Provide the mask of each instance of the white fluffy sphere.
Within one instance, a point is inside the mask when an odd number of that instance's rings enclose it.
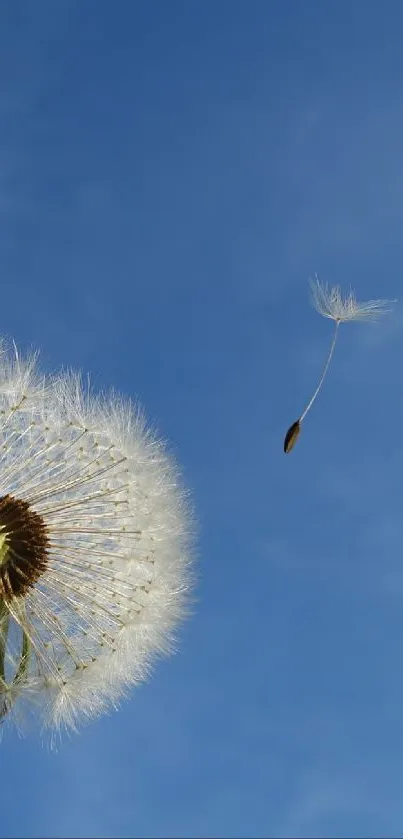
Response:
[[[192,581],[190,553],[191,517],[176,469],[161,444],[147,428],[140,412],[115,395],[96,398],[83,390],[80,378],[71,374],[45,378],[37,374],[35,360],[21,361],[16,351],[0,357],[0,715],[4,717],[13,711],[18,721],[30,707],[46,727],[75,727],[80,721],[97,715],[118,701],[129,686],[145,679],[156,654],[170,651],[174,629],[185,613]]]

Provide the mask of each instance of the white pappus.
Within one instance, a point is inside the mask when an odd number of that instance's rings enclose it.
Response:
[[[175,628],[186,613],[193,581],[192,560],[192,518],[176,467],[137,409],[116,395],[95,397],[83,389],[79,376],[67,373],[56,377],[41,376],[36,369],[36,359],[21,360],[16,350],[12,354],[3,348],[0,357],[0,718],[14,717],[17,723],[33,713],[36,724],[53,729],[72,728],[117,704],[129,687],[147,678],[155,656],[172,650]]]

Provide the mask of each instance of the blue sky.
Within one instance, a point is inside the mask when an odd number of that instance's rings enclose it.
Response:
[[[68,365],[90,372],[95,387],[113,387],[140,400],[180,461],[196,507],[200,533],[198,603],[193,617],[183,628],[178,656],[159,664],[152,679],[116,712],[97,721],[51,754],[34,735],[22,741],[9,732],[2,744],[2,836],[43,837],[400,836],[403,828],[403,596],[401,495],[403,466],[401,361],[403,349],[401,302],[379,325],[343,325],[331,373],[294,450],[286,459],[282,450],[284,432],[301,411],[314,387],[331,339],[331,325],[309,308],[308,279],[316,270],[325,281],[355,287],[359,298],[403,297],[403,5],[399,2],[286,0],[148,0],[35,0],[1,0],[0,7],[0,259],[2,282],[1,329],[23,348],[39,347],[46,371]]]

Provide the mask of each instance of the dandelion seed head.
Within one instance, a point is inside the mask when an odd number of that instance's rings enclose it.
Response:
[[[118,704],[129,688],[147,678],[156,656],[173,651],[175,629],[186,614],[193,580],[191,556],[191,517],[179,474],[159,439],[147,428],[142,412],[115,395],[96,398],[84,391],[80,377],[70,373],[45,379],[36,372],[36,359],[21,360],[16,352],[14,358],[3,349],[0,358],[0,718],[11,710],[17,719],[31,713],[44,727],[73,728]]]
[[[349,293],[343,296],[340,287],[337,286],[329,288],[327,284],[321,283],[316,275],[315,279],[310,281],[312,302],[315,308],[322,316],[333,320],[337,322],[360,321],[372,321],[376,320],[384,314],[390,312],[395,300],[377,299],[360,303],[356,299],[354,291],[351,288]]]

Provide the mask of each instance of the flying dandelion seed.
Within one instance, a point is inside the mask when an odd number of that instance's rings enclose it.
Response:
[[[334,321],[335,327],[332,341],[322,374],[316,389],[300,418],[291,425],[286,434],[284,441],[284,452],[289,453],[294,446],[300,433],[301,425],[317,397],[322,387],[332,359],[338,336],[340,323],[354,321],[374,321],[391,310],[391,306],[396,300],[372,300],[362,303],[358,302],[352,289],[344,298],[339,287],[330,288],[325,284],[320,283],[316,276],[314,281],[310,281],[312,296],[312,303],[319,314]]]
[[[3,350],[0,359],[0,718],[13,717],[17,724],[33,714],[34,721],[52,729],[72,728],[116,705],[129,687],[146,679],[155,656],[172,650],[174,629],[185,614],[192,582],[190,551],[190,515],[175,467],[163,448],[147,428],[139,412],[116,396],[95,398],[83,390],[79,376],[41,377],[36,371],[35,359],[24,361]]]

